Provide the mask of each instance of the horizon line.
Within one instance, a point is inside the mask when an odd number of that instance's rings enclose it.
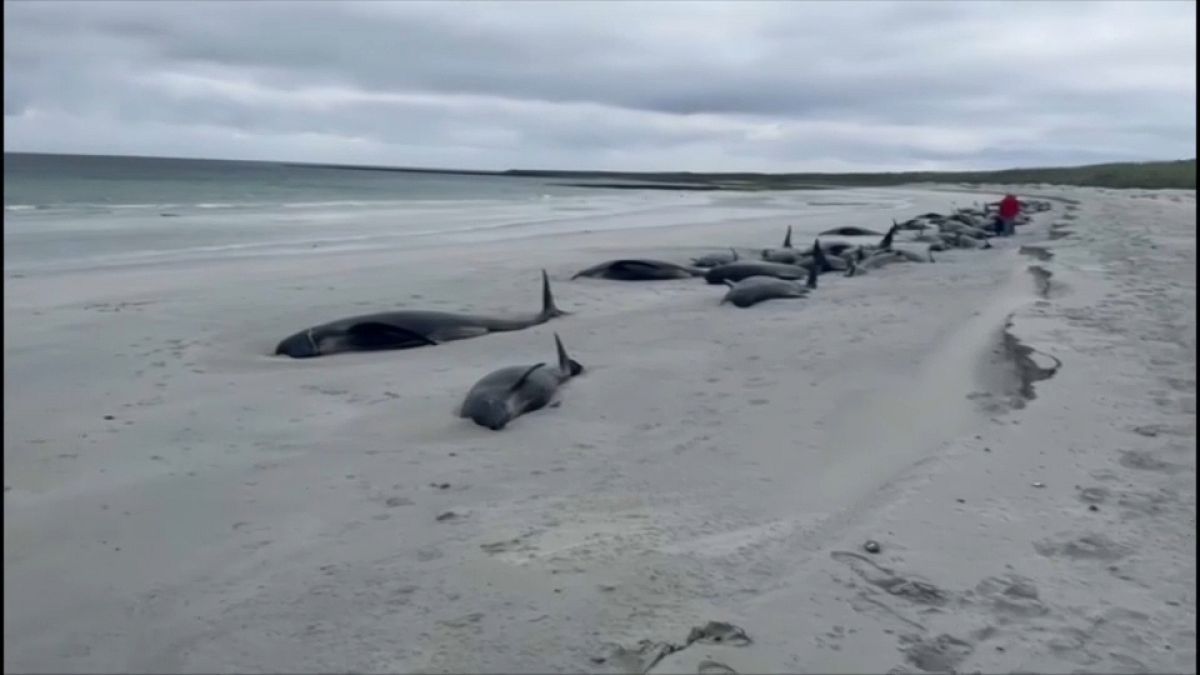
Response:
[[[1013,167],[1001,169],[970,169],[836,172],[824,171],[769,172],[753,171],[694,171],[688,170],[644,171],[577,169],[527,169],[511,168],[499,170],[356,164],[260,159],[245,159],[124,154],[47,152],[43,151],[5,151],[4,155],[28,155],[70,157],[96,157],[138,159],[203,161],[271,164],[301,167],[422,173],[439,173],[473,175],[518,176],[525,174],[550,174],[631,175],[762,176],[766,177],[807,176],[816,175],[831,176],[897,175],[914,174],[989,174],[1019,171],[1076,169],[1121,164],[1148,164],[1196,162],[1197,158],[1142,160],[1120,160],[1073,165]]]

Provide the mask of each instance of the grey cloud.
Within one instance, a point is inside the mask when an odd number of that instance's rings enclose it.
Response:
[[[189,155],[280,151],[328,162],[338,139],[358,139],[336,153],[414,165],[417,157],[445,167],[469,159],[482,168],[523,167],[723,170],[811,168],[814,161],[850,163],[865,170],[911,165],[965,167],[1193,156],[1195,141],[1195,3],[1056,3],[840,2],[836,3],[262,2],[5,2],[5,149],[42,150],[77,128],[81,152],[102,145],[86,137],[88,127],[117,129],[132,153],[152,154],[161,137],[146,130],[170,127],[207,140]],[[59,138],[47,138],[50,116],[60,125]]]

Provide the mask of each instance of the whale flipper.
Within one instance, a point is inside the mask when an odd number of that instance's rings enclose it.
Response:
[[[357,348],[367,350],[397,348],[415,344],[436,346],[438,342],[423,334],[390,324],[379,322],[363,322],[352,325],[346,332],[348,341]]]
[[[515,391],[521,387],[532,373],[539,368],[540,368],[546,365],[543,361],[532,366],[526,371],[521,376],[510,388],[510,391]]]

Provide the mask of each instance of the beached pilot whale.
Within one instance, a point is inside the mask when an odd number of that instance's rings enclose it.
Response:
[[[662,261],[643,259],[620,259],[605,262],[583,270],[573,275],[572,280],[581,277],[600,278],[625,281],[645,281],[679,279],[703,275],[702,270]]]
[[[341,352],[388,350],[418,347],[481,336],[491,332],[514,331],[545,323],[553,318],[569,314],[555,306],[547,275],[543,269],[543,306],[541,312],[535,315],[509,318],[420,310],[405,310],[356,316],[316,326],[297,333],[281,341],[275,351],[275,355],[285,355],[295,358],[309,358]]]
[[[852,226],[843,226],[824,231],[819,234],[822,236],[830,235],[841,236],[882,236],[882,233],[870,229]]]
[[[852,252],[859,247],[859,245],[843,241],[827,242],[821,245],[825,253],[832,256],[839,257],[843,256],[848,252]]]
[[[735,249],[730,248],[730,253],[712,253],[696,258],[692,258],[692,263],[695,267],[702,268],[709,268],[738,261],[739,257]]]
[[[817,289],[818,265],[813,265],[808,268],[807,284],[803,285],[796,281],[764,276],[752,276],[737,282],[725,280],[730,289],[721,301],[721,304],[729,302],[740,308],[746,308],[769,299],[780,298],[805,298],[810,290]]]
[[[580,374],[584,370],[581,364],[569,358],[558,335],[554,334],[558,359],[557,366],[548,366],[544,362],[532,365],[512,366],[499,369],[483,377],[471,388],[457,412],[460,417],[469,418],[478,424],[497,431],[502,429],[512,420],[525,413],[540,409],[549,404],[558,388],[569,379]]]
[[[711,268],[705,275],[705,281],[710,284],[721,284],[727,281],[738,281],[753,276],[768,276],[783,279],[795,280],[807,278],[808,269],[802,266],[762,261],[739,261]]]
[[[825,254],[825,249],[817,238],[805,258],[795,264],[800,266],[815,268],[818,274],[821,274],[832,271],[847,271],[848,265],[842,256],[835,255],[834,257],[830,257]]]
[[[771,248],[763,249],[761,253],[761,259],[770,262],[788,264],[793,264],[803,256],[803,252],[794,249],[792,243],[792,227],[788,226],[781,248]]]
[[[849,268],[846,272],[846,276],[858,276],[864,274],[869,270],[878,269],[887,265],[906,262],[929,263],[935,262],[932,253],[932,246],[924,254],[906,249],[892,248],[876,251],[864,257],[849,257],[847,261]]]
[[[867,244],[859,247],[856,256],[861,259],[864,254],[868,255],[879,252],[891,250],[896,233],[900,230],[900,226],[893,221],[893,225],[884,235],[879,243],[874,245]]]

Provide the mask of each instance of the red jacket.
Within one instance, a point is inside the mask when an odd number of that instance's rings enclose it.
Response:
[[[999,214],[1001,218],[1008,219],[1013,219],[1020,213],[1020,202],[1014,195],[1008,195],[1003,198],[999,204]]]

